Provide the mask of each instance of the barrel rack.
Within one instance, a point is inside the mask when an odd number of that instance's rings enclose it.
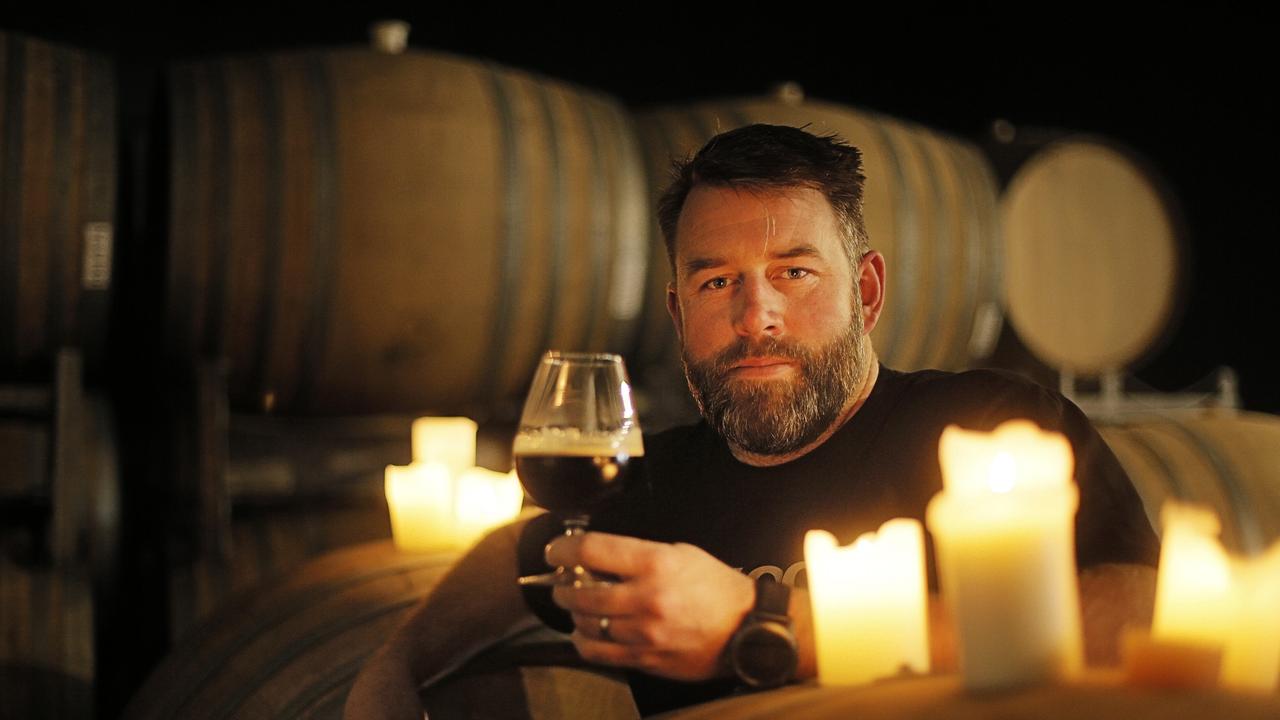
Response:
[[[24,620],[7,626],[0,640],[0,683],[7,711],[38,712],[43,717],[84,717],[96,701],[99,636],[110,620],[102,618],[100,600],[111,593],[120,560],[121,494],[115,426],[111,404],[104,396],[84,390],[82,353],[75,349],[57,351],[50,383],[0,384],[0,560],[0,605]]]

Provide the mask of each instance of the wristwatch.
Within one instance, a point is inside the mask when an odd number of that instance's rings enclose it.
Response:
[[[728,664],[738,679],[751,688],[762,689],[780,686],[794,677],[798,662],[798,648],[791,619],[788,614],[790,588],[765,573],[756,580],[756,597],[754,605],[728,643],[726,652]]]

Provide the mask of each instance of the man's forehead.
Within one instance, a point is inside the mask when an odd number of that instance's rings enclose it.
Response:
[[[688,251],[701,252],[728,239],[752,239],[768,242],[793,240],[812,244],[814,232],[834,231],[834,215],[825,197],[816,190],[804,187],[776,189],[750,189],[709,186],[699,186],[689,193],[677,225],[677,255],[684,256]],[[778,252],[785,252],[788,248],[778,248]]]
[[[730,187],[708,185],[699,185],[689,192],[681,212],[680,222],[697,221],[721,215],[765,216],[782,212],[806,216],[825,211],[830,212],[830,206],[823,194],[817,190],[804,186],[773,188]]]

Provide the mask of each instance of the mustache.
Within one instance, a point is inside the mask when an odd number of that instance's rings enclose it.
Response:
[[[706,363],[717,372],[727,371],[740,361],[754,357],[778,357],[803,361],[811,360],[811,353],[796,342],[789,339],[770,338],[752,341],[747,338],[741,338],[719,352]]]

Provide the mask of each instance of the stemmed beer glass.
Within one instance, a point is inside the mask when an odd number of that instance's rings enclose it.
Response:
[[[518,476],[525,490],[538,505],[564,517],[565,535],[583,534],[593,511],[622,490],[644,452],[640,428],[632,403],[630,384],[621,356],[602,353],[552,352],[544,354],[533,378],[512,449]],[[518,579],[521,585],[548,585],[598,582],[586,569],[579,566]]]

